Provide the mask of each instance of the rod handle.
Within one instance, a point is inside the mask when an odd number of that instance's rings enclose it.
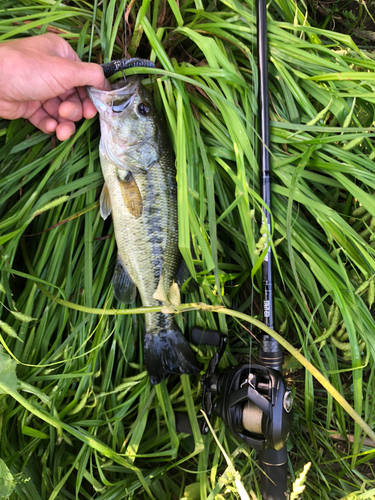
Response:
[[[277,451],[271,449],[267,449],[259,451],[259,463],[262,471],[261,476],[261,484],[262,500],[287,500],[287,451],[285,445],[281,450]]]

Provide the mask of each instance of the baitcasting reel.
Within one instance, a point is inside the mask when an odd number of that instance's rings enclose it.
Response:
[[[217,367],[227,345],[227,338],[218,331],[204,330],[200,328],[194,328],[191,334],[192,342],[197,345],[210,345],[219,348],[210,361],[207,371],[202,379],[203,392],[202,399],[202,408],[209,418],[213,414],[221,418],[228,426],[231,432],[250,447],[259,450],[268,449],[281,450],[286,443],[292,424],[292,416],[293,396],[284,379],[279,371],[261,365],[245,364],[240,364],[220,372]],[[182,432],[191,433],[190,423],[186,414],[178,413],[176,417],[177,429]],[[208,427],[205,421],[201,425],[201,433],[208,434]]]

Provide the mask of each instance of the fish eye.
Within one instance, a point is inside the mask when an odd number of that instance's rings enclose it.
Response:
[[[138,106],[138,110],[140,114],[144,116],[148,116],[150,113],[151,112],[151,108],[149,104],[145,102],[141,102]]]

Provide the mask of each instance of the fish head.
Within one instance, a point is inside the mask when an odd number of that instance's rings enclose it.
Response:
[[[99,113],[101,126],[101,147],[107,155],[117,166],[131,171],[146,170],[159,158],[160,153],[159,149],[160,121],[154,106],[153,100],[150,94],[142,84],[140,77],[134,75],[121,82],[112,85],[110,91],[99,90],[92,87],[87,87],[89,96]]]

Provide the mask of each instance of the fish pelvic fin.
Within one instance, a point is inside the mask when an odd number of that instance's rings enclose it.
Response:
[[[183,335],[177,324],[173,324],[171,328],[163,332],[158,334],[146,331],[144,341],[144,358],[149,377],[152,384],[156,385],[166,378],[168,374],[178,374],[176,375],[187,374],[195,375],[200,372],[200,368],[194,352],[191,348],[187,340]]]
[[[112,210],[110,198],[109,191],[108,187],[106,183],[104,183],[101,193],[100,198],[100,214],[103,219],[106,220],[109,215],[110,215]]]

